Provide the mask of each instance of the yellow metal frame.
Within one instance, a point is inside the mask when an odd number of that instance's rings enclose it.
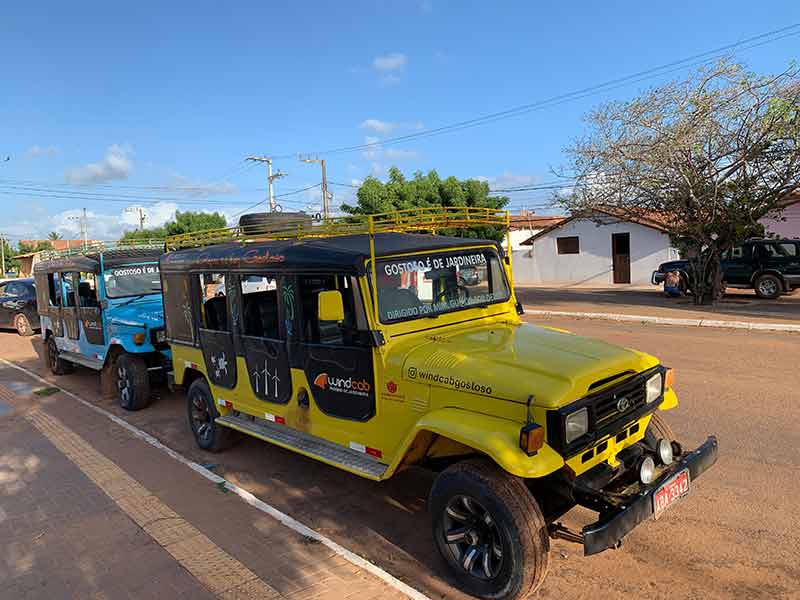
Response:
[[[131,240],[112,242],[91,242],[72,248],[68,248],[61,250],[43,250],[40,255],[42,260],[52,260],[90,253],[99,253],[113,250],[130,249],[160,249],[163,251],[165,247],[165,239],[143,239],[141,240]]]
[[[499,227],[504,231],[507,245],[505,263],[509,286],[513,290],[510,226],[510,214],[508,210],[478,207],[432,207],[407,209],[369,215],[359,215],[324,219],[316,224],[308,219],[285,220],[274,224],[250,225],[213,229],[166,237],[166,251],[198,247],[236,241],[243,244],[269,240],[282,240],[332,238],[357,234],[368,234],[370,247],[371,293],[375,322],[379,324],[375,252],[375,235],[379,233],[415,233],[426,232],[434,234],[439,229],[462,229],[485,225]]]

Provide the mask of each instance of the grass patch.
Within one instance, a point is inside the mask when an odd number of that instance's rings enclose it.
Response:
[[[38,396],[43,397],[49,396],[59,392],[59,389],[55,387],[44,387],[46,388],[41,388],[34,391],[33,393]]]

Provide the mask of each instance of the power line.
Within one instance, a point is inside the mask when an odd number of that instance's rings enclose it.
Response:
[[[339,147],[311,153],[315,155],[345,153],[377,148],[387,145],[432,137],[526,114],[533,111],[554,106],[593,95],[598,92],[607,91],[694,66],[718,60],[733,50],[746,50],[800,34],[800,22],[791,25],[760,34],[675,61],[570,92],[553,96],[549,98],[447,125],[386,139],[378,142]],[[291,158],[298,153],[274,156],[273,158]]]

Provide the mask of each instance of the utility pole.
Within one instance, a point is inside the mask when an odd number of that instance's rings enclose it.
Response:
[[[87,218],[86,209],[83,207],[81,216],[72,216],[68,217],[69,220],[78,221],[80,230],[80,235],[83,242],[83,247],[85,250],[88,244],[87,233]]]
[[[272,171],[272,157],[249,156],[246,160],[266,163],[268,167],[268,177],[269,199],[269,204],[270,212],[276,212],[276,207],[273,189],[273,181],[287,175],[279,170],[274,175]]]
[[[129,207],[124,210],[128,212],[138,213],[139,227],[139,231],[143,230],[143,226],[147,216],[143,208],[139,207]]]
[[[2,270],[0,277],[5,278],[6,269],[5,266],[5,238],[4,234],[0,234],[0,262],[2,263],[0,267]]]
[[[299,155],[298,157],[300,161],[307,163],[321,163],[322,181],[323,211],[324,220],[328,220],[330,216],[329,202],[330,198],[328,192],[325,160],[317,158],[313,159]]]

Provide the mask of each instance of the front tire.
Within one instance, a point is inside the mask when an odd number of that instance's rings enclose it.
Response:
[[[19,336],[28,337],[33,335],[34,331],[31,325],[29,320],[25,314],[20,313],[15,317],[14,321],[14,325],[17,332]]]
[[[220,416],[216,408],[209,386],[203,378],[198,378],[190,384],[187,394],[187,408],[189,424],[197,445],[202,449],[216,454],[227,448],[232,444],[235,432],[228,428],[218,425],[215,420]]]
[[[45,357],[52,373],[58,376],[68,374],[74,370],[74,366],[69,362],[59,357],[59,354],[54,337],[51,336],[47,339]]]
[[[655,412],[652,416],[644,436],[650,441],[653,449],[659,439],[665,439],[671,442],[676,440],[675,434],[663,415],[659,412]]]
[[[525,597],[535,591],[544,581],[549,563],[549,538],[545,521],[537,503],[521,479],[510,475],[488,460],[474,459],[457,463],[441,473],[434,483],[429,500],[434,536],[439,551],[451,569],[461,588],[472,595],[493,600],[511,600]]]
[[[754,285],[755,292],[758,297],[766,299],[775,299],[780,296],[783,288],[782,283],[777,276],[769,274],[759,276]]]
[[[120,405],[124,410],[134,411],[142,409],[149,405],[151,401],[149,374],[145,361],[139,356],[123,353],[118,356],[115,364],[118,399]]]

